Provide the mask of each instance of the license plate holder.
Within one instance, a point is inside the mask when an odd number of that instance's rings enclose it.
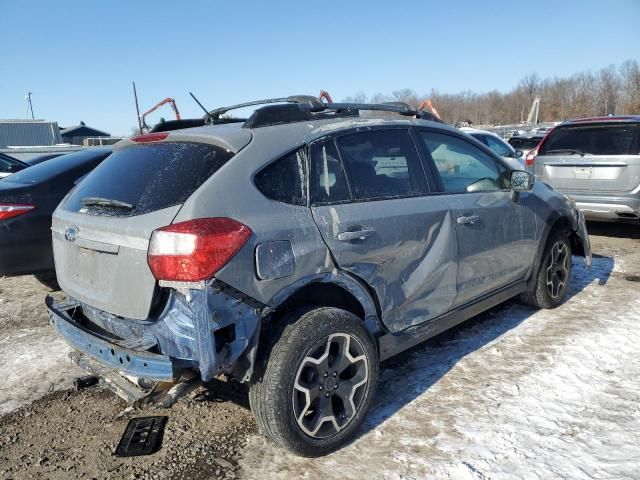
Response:
[[[588,166],[590,167],[574,167],[575,177],[577,179],[591,179],[592,173],[592,167]]]
[[[132,418],[129,422],[116,450],[115,455],[118,457],[125,457],[147,455],[157,452],[161,447],[164,428],[168,418],[167,416],[154,416],[150,417],[144,417]]]

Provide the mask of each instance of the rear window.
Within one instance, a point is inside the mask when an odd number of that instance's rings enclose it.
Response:
[[[516,149],[525,149],[527,150],[534,149],[542,139],[543,137],[526,138],[512,137],[508,141],[509,144]]]
[[[131,216],[144,214],[183,203],[191,194],[233,156],[232,152],[210,145],[190,143],[168,142],[159,144],[138,145],[115,152],[84,179],[70,195],[65,204],[67,210],[100,215],[120,215]]]
[[[25,184],[34,184],[50,180],[56,177],[62,173],[70,171],[83,166],[90,168],[97,164],[110,154],[110,149],[90,149],[55,157],[42,163],[26,168],[10,176],[2,181]]]
[[[640,153],[640,124],[610,124],[596,124],[568,126],[556,128],[548,137],[541,150],[540,155],[560,153],[567,151],[575,151],[579,153],[597,155],[636,155]]]

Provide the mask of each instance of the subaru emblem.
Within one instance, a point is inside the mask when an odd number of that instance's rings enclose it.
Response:
[[[76,239],[79,231],[78,227],[74,226],[71,226],[66,229],[64,236],[66,240],[70,242],[74,242]]]

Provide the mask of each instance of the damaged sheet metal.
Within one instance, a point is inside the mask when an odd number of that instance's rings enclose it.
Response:
[[[76,302],[66,306],[67,310],[60,311],[51,299],[47,301],[53,326],[78,350],[111,367],[132,375],[169,381],[182,369],[193,368],[199,370],[201,380],[207,381],[222,373],[232,373],[241,377],[248,375],[257,349],[253,348],[259,336],[261,318],[270,311],[268,307],[247,297],[233,288],[215,280],[207,283],[204,290],[190,290],[188,296],[172,289],[166,289],[167,300],[161,312],[142,321],[114,315],[83,305],[81,310]],[[151,364],[160,366],[158,371],[150,371]]]
[[[321,233],[332,253],[338,267],[352,274],[373,288],[380,303],[383,324],[390,332],[398,332],[442,314],[452,306],[457,293],[456,283],[458,246],[455,225],[446,199],[442,196],[430,196],[399,199],[402,204],[402,213],[394,201],[374,202],[361,202],[328,206],[313,206],[312,211]],[[376,232],[364,240],[343,241],[337,235],[358,228],[370,229]]]

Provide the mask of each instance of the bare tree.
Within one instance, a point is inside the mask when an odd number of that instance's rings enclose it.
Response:
[[[620,76],[622,104],[622,113],[629,114],[640,114],[640,68],[636,60],[627,60],[620,66]]]
[[[598,87],[598,99],[599,107],[597,113],[599,115],[606,115],[615,113],[620,92],[620,82],[614,65],[610,65],[601,69],[598,73],[598,77],[597,81]]]
[[[619,69],[612,65],[602,68],[595,74],[587,70],[564,78],[541,79],[536,73],[527,74],[511,91],[504,93],[495,90],[484,93],[477,93],[469,91],[452,94],[443,94],[434,89],[427,95],[421,95],[408,88],[393,91],[391,95],[377,93],[368,100],[374,103],[392,101],[400,101],[415,105],[419,104],[424,98],[430,98],[443,119],[449,123],[468,122],[477,125],[515,124],[524,121],[536,96],[541,96],[540,121],[559,121],[572,118],[615,113],[640,114],[640,68],[637,60],[628,60],[621,65]],[[353,101],[364,101],[368,98],[361,92],[344,100]]]

